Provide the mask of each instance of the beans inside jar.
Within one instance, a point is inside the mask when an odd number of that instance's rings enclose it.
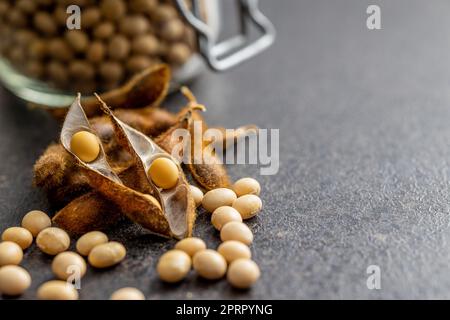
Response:
[[[84,1],[75,3],[80,7],[79,25],[72,29],[76,12],[67,12],[66,2],[54,0],[42,1],[6,1],[0,11],[0,56],[12,64],[15,69],[29,77],[44,81],[59,89],[90,94],[94,91],[106,90],[121,85],[133,75],[154,64],[166,62],[176,69],[185,63],[191,56],[195,49],[192,28],[185,22],[176,9],[173,0],[142,0],[136,1],[116,0]]]

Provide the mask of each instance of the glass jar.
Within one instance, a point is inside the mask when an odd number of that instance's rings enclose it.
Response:
[[[247,45],[244,33],[224,42],[217,43],[220,29],[220,10],[218,0],[32,0],[0,0],[0,80],[4,86],[18,96],[30,102],[51,107],[65,106],[71,103],[76,92],[89,95],[114,89],[121,85],[133,75],[155,64],[163,62],[172,66],[174,82],[181,84],[192,79],[204,69],[204,59],[212,69],[222,71],[230,68],[249,58],[268,47],[274,40],[274,28],[258,9],[258,0],[240,0],[241,16],[257,26],[264,35],[257,40]]]

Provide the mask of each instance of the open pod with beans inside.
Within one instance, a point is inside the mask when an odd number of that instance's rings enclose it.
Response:
[[[84,131],[94,134],[92,129],[80,103],[79,95],[70,108],[63,125],[61,136],[61,142],[64,147],[75,159],[88,179],[90,186],[105,198],[114,203],[121,212],[133,221],[152,232],[168,237],[183,238],[191,234],[195,218],[195,204],[190,192],[189,185],[179,164],[167,153],[148,137],[117,119],[106,104],[102,102],[102,110],[110,117],[118,143],[130,153],[133,161],[130,183],[125,184],[109,163],[102,145],[98,139],[99,151],[97,157],[89,162],[83,161],[71,148],[73,136],[80,131]],[[166,158],[172,160],[178,172],[178,179],[173,187],[169,189],[158,188],[149,178],[147,174],[149,167],[156,158]]]

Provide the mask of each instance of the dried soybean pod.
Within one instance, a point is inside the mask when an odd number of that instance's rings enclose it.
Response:
[[[190,191],[190,187],[179,164],[167,153],[148,137],[119,120],[102,100],[97,96],[102,104],[102,108],[107,115],[109,115],[113,124],[119,144],[130,152],[137,166],[137,172],[143,184],[152,186],[153,194],[161,204],[163,211],[163,215],[169,224],[171,236],[178,238],[183,238],[191,235],[196,216],[195,203]],[[172,188],[159,190],[151,180],[148,175],[150,167],[153,161],[159,158],[166,158],[172,161],[178,170],[178,180]]]
[[[121,87],[100,95],[101,99],[110,107],[114,109],[125,108],[141,108],[151,106],[158,106],[160,104],[167,94],[170,82],[170,68],[165,64],[156,64],[158,65],[153,65],[132,77],[131,80]],[[98,101],[94,96],[83,100],[83,105],[87,116],[90,117],[100,112]]]
[[[70,152],[70,137],[81,128],[88,131],[92,130],[80,104],[80,96],[75,100],[66,117],[61,134],[61,141],[66,150],[76,158],[89,180],[91,186],[108,199],[115,203],[122,213],[132,220],[151,231],[166,236],[182,238],[191,234],[195,212],[193,201],[190,195],[188,185],[181,170],[179,182],[175,188],[160,193],[154,185],[150,183],[144,169],[144,163],[156,154],[168,156],[159,147],[143,134],[127,126],[113,115],[106,105],[102,107],[108,112],[114,124],[116,136],[121,144],[128,145],[137,165],[136,172],[141,172],[134,183],[136,190],[126,186],[112,169],[106,159],[104,150],[102,145],[100,155],[93,162],[85,163]],[[161,204],[163,211],[146,195],[152,194],[159,201],[164,200]],[[142,152],[145,153],[144,160],[138,157]]]
[[[63,208],[59,210],[52,220],[54,223],[72,235],[78,235],[95,230],[101,230],[113,225],[118,222],[121,216],[120,209],[97,192],[92,191],[73,200]]]
[[[203,187],[207,190],[230,186],[230,181],[227,173],[221,161],[212,153],[203,153],[203,159],[194,159],[201,156],[202,152],[196,152],[196,150],[202,150],[205,148],[204,141],[196,141],[199,139],[191,139],[191,144],[190,148],[191,152],[191,160],[186,165],[195,180]],[[196,110],[205,110],[204,106],[198,103],[193,95],[187,87],[182,87],[182,93],[189,99],[188,103],[178,115],[179,120],[178,123],[162,134],[155,139],[158,144],[170,154],[173,148],[180,142],[172,139],[173,132],[178,129],[186,129],[190,131],[192,138],[194,135],[194,123],[200,123],[204,133],[207,128],[205,122]]]

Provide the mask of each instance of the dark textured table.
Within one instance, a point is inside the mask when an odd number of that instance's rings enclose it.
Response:
[[[257,123],[261,128],[280,128],[280,172],[273,176],[259,176],[258,166],[235,165],[228,168],[232,177],[254,176],[261,182],[264,211],[249,223],[255,234],[252,252],[262,271],[262,278],[252,290],[242,292],[231,289],[226,281],[206,282],[193,275],[179,285],[164,285],[155,274],[156,259],[176,242],[144,234],[129,223],[109,232],[111,238],[124,242],[129,251],[126,260],[112,270],[94,271],[91,267],[82,282],[81,299],[105,299],[118,287],[137,286],[151,299],[192,298],[334,298],[450,298],[450,207],[449,203],[450,115],[450,3],[446,1],[343,1],[321,0],[299,1],[262,1],[262,8],[275,23],[278,33],[276,45],[267,52],[235,70],[222,74],[205,73],[191,86],[199,100],[209,107],[206,117],[211,125],[222,125],[230,128],[247,123]],[[51,210],[43,194],[31,186],[31,167],[48,143],[58,138],[59,124],[41,110],[27,110],[24,104],[2,90],[0,96],[0,229],[19,224],[23,214],[32,209]],[[34,247],[27,250],[23,264],[31,273],[34,284],[22,298],[35,298],[35,290],[43,281],[51,279],[50,259]],[[205,239],[212,248],[219,244],[218,236],[209,223],[207,214],[201,213],[194,234]],[[382,11],[382,30],[371,31],[366,28],[366,9],[369,4],[380,4]],[[381,290],[368,290],[366,268],[377,264],[381,271]],[[171,97],[166,104],[174,111],[181,102],[179,97]]]

